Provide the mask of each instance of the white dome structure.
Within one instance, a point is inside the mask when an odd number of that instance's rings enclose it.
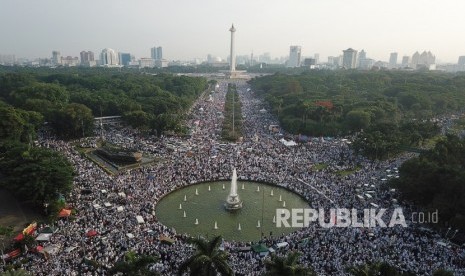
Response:
[[[109,48],[106,48],[102,50],[100,58],[101,62],[101,65],[106,66],[114,66],[119,64],[118,59],[118,57],[115,51],[114,50]]]

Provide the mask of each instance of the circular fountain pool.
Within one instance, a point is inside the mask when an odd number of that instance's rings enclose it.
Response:
[[[158,219],[162,224],[175,229],[178,234],[187,234],[191,236],[199,236],[210,237],[218,235],[222,235],[225,240],[246,241],[259,241],[262,235],[267,236],[271,235],[278,236],[298,230],[297,228],[276,227],[275,219],[276,215],[276,209],[281,208],[291,209],[296,208],[308,208],[307,202],[295,193],[278,186],[256,182],[242,181],[237,181],[237,191],[243,204],[241,209],[230,211],[225,208],[226,199],[230,191],[231,181],[217,181],[191,185],[175,191],[162,198],[156,206],[156,214]]]

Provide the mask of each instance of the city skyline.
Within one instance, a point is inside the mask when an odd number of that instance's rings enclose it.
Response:
[[[309,2],[298,0],[288,3],[258,0],[250,2],[239,0],[227,10],[217,1],[208,0],[194,1],[138,1],[137,5],[129,2],[103,0],[95,3],[88,0],[66,3],[56,0],[47,0],[39,2],[3,0],[0,12],[0,24],[11,27],[1,29],[0,55],[13,54],[17,57],[34,58],[51,57],[51,51],[58,50],[64,56],[78,56],[81,51],[90,50],[98,54],[102,49],[111,48],[118,52],[128,52],[140,58],[150,57],[150,48],[160,44],[164,49],[164,58],[172,60],[191,60],[195,58],[204,60],[208,54],[224,58],[228,56],[229,27],[233,22],[237,30],[236,55],[244,55],[270,53],[272,57],[289,56],[289,45],[298,45],[302,47],[302,57],[310,57],[319,52],[321,63],[328,57],[341,55],[343,49],[351,48],[358,50],[365,49],[369,57],[378,60],[388,61],[390,53],[397,52],[400,56],[411,55],[417,51],[432,51],[440,62],[457,63],[458,57],[465,55],[465,40],[461,35],[460,27],[465,25],[465,18],[460,14],[465,4],[458,1],[446,0],[439,3],[426,1],[389,1],[389,5],[379,8],[379,4],[372,1],[361,0],[351,3],[334,0]]]

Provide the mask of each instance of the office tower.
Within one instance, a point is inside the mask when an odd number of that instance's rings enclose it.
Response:
[[[68,56],[64,57],[61,57],[61,64],[66,67],[73,67],[78,65],[79,64],[79,60],[78,57],[75,57]]]
[[[131,57],[130,53],[119,53],[119,58],[120,64],[124,66],[128,66],[131,61]]]
[[[86,63],[90,62],[95,61],[94,57],[94,53],[91,51],[81,51],[80,53],[81,63]]]
[[[151,48],[151,58],[154,60],[159,60],[163,59],[163,56],[162,47],[155,47]]]
[[[316,59],[312,58],[305,58],[303,63],[305,67],[314,68],[317,63],[316,64]]]
[[[315,65],[319,64],[320,62],[319,61],[320,57],[319,53],[315,53],[314,56],[315,61]]]
[[[5,65],[13,65],[17,62],[16,61],[15,55],[0,55],[0,64]]]
[[[416,51],[412,56],[412,67],[414,67],[414,69],[419,62],[420,56],[420,55],[418,51]]]
[[[52,54],[52,64],[55,65],[61,65],[61,53],[58,51],[53,51]]]
[[[361,69],[363,61],[366,59],[367,59],[366,54],[366,53],[363,48],[359,53],[358,55],[357,62],[356,61],[357,65],[356,67]]]
[[[368,58],[363,58],[365,59],[360,59],[359,66],[360,69],[365,70],[371,70],[375,63],[375,60]]]
[[[410,66],[410,57],[408,56],[403,56],[402,61],[402,68],[405,68]]]
[[[156,60],[162,60],[163,58],[163,51],[161,46],[157,47],[157,53]]]
[[[140,58],[139,63],[139,67],[142,68],[151,68],[155,67],[155,60],[151,58]]]
[[[398,53],[395,52],[390,54],[389,65],[390,68],[395,68],[397,67],[397,63]]]
[[[357,62],[357,51],[351,48],[346,49],[348,50],[343,50],[343,67],[347,69],[352,69],[356,68]]]
[[[299,67],[301,62],[301,46],[290,46],[290,50],[289,59],[287,63],[287,67]]]
[[[465,56],[459,56],[457,68],[458,71],[465,71]]]
[[[114,66],[119,64],[118,60],[118,56],[117,56],[115,51],[114,50],[109,48],[106,48],[102,50],[100,57],[100,64],[104,66]]]

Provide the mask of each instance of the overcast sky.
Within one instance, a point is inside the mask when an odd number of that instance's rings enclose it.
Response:
[[[327,56],[342,54],[342,50],[350,47],[358,50],[365,49],[367,56],[375,59],[388,60],[390,52],[398,52],[400,60],[402,55],[411,55],[416,51],[430,50],[440,61],[457,63],[458,56],[465,55],[465,0],[392,0],[388,1],[372,0],[0,0],[0,54],[14,54],[18,57],[50,57],[52,50],[59,50],[64,55],[78,56],[81,50],[90,50],[98,54],[104,48],[111,48],[121,52],[129,52],[137,57],[150,57],[150,47],[163,46],[164,58],[171,60],[190,60],[194,58],[206,59],[207,54],[227,58],[229,51],[229,28],[233,22],[236,28],[236,54],[249,56],[252,51],[256,56],[268,51],[273,58],[289,55],[289,45],[301,45],[303,56],[311,56],[315,53],[320,53],[320,58],[326,60]]]

